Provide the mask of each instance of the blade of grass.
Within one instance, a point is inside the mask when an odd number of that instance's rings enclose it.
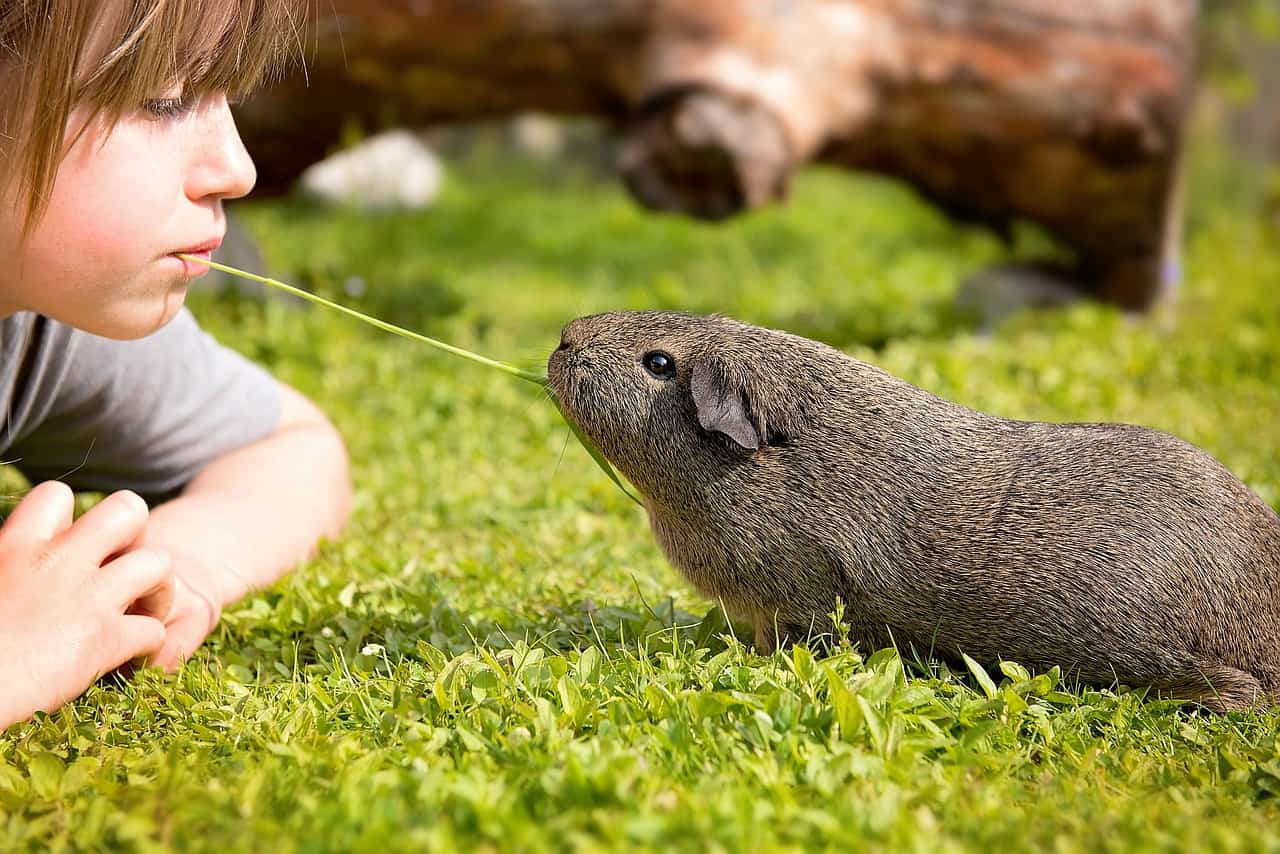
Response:
[[[540,385],[546,385],[546,376],[521,369],[509,364],[488,358],[464,349],[378,319],[283,282],[248,272],[200,257],[180,253],[178,257],[203,264],[226,273],[271,286],[302,298],[356,318],[385,331],[427,344],[438,349],[499,370],[521,379]]]
[[[507,363],[485,357],[467,350],[378,319],[286,283],[193,255],[177,253],[182,259],[205,264],[213,269],[273,287],[312,302],[351,316],[382,330],[427,344],[435,348],[495,369],[546,388],[548,379],[543,375],[523,370]],[[636,504],[641,504],[640,500],[625,486],[613,467],[593,443],[561,412],[562,416],[581,444],[605,474]]]

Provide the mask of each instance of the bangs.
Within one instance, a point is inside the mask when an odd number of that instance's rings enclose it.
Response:
[[[101,21],[106,25],[105,51],[79,71],[77,101],[92,106],[112,119],[181,82],[187,95],[195,97],[221,91],[236,99],[253,90],[267,76],[278,70],[291,48],[300,42],[299,23],[291,0],[136,0],[124,3],[114,20]]]
[[[19,203],[25,203],[27,229],[39,218],[69,140],[100,118],[110,124],[180,84],[185,97],[197,98],[217,92],[239,99],[283,68],[287,59],[301,54],[303,3],[296,0],[8,0],[0,3],[0,86],[7,95],[0,99],[0,154],[6,166],[0,170],[0,191],[16,187]],[[76,108],[83,108],[86,122],[78,128],[68,128],[69,119]]]

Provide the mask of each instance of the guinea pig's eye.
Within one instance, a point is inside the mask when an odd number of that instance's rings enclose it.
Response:
[[[676,373],[676,366],[674,358],[662,351],[650,351],[642,356],[642,364],[649,373],[656,378],[666,380],[672,379]]]

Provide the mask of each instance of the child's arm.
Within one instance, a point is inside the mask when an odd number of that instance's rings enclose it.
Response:
[[[281,415],[278,427],[271,435],[212,460],[175,498],[152,509],[142,544],[169,552],[177,579],[174,607],[167,622],[165,643],[152,662],[172,670],[189,657],[214,627],[223,607],[276,580],[309,554],[318,538],[336,534],[347,520],[352,494],[343,442],[323,414],[300,393],[281,384]]]

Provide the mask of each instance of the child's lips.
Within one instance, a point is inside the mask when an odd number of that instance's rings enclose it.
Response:
[[[200,259],[206,261],[210,259],[213,251],[217,249],[221,242],[220,238],[185,249],[180,250],[170,254],[183,265],[184,273],[189,279],[198,277],[207,273],[210,269],[209,265],[193,260],[189,260],[180,256],[187,255],[194,259]]]
[[[187,258],[179,257],[177,253],[171,256],[177,259],[183,266],[184,273],[188,279],[194,279],[207,273],[211,268],[205,264],[192,260],[197,258],[205,260],[209,259],[211,255],[210,251],[196,252],[186,251],[181,254],[192,256],[190,260]]]

